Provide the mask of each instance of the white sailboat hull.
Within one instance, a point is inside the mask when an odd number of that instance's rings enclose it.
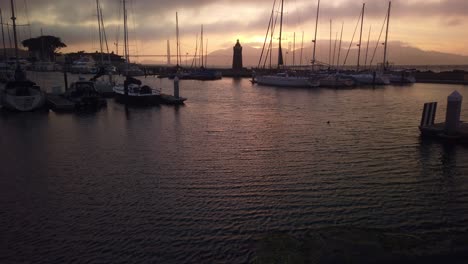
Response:
[[[30,88],[29,89],[30,95],[24,96],[20,96],[12,94],[5,90],[2,92],[0,100],[3,107],[10,110],[23,112],[32,111],[40,108],[44,106],[45,102],[45,95],[42,91]]]
[[[380,74],[376,74],[374,80],[374,75],[365,73],[363,74],[353,74],[349,76],[354,79],[358,84],[365,85],[386,85],[390,84],[390,81],[388,77],[384,75]]]
[[[255,77],[255,81],[260,85],[274,86],[285,87],[317,87],[320,85],[319,81],[313,79],[308,77],[286,76],[264,75],[266,76],[259,76]]]

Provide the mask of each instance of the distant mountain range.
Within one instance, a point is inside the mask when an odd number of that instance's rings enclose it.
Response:
[[[390,42],[388,49],[388,61],[396,65],[468,65],[468,56],[432,51],[425,51],[418,48],[406,45],[399,42]],[[208,56],[208,66],[221,66],[228,67],[232,65],[233,47],[210,52]],[[252,67],[258,65],[261,52],[261,49],[252,47],[248,45],[243,45],[243,61],[244,67]],[[317,45],[316,58],[317,60],[325,63],[329,62],[329,41],[319,41]],[[357,65],[357,60],[358,48],[354,44],[353,47],[349,52],[346,63],[346,65]],[[302,65],[310,64],[312,51],[312,46],[309,45],[303,48],[303,56]],[[372,65],[380,64],[383,60],[383,45],[379,45],[375,53]],[[293,61],[293,52],[288,50],[283,47],[283,52],[284,60],[286,65],[291,65]],[[340,63],[342,66],[348,50],[349,43],[342,45],[340,56]],[[369,64],[372,58],[376,44],[375,42],[369,45],[369,50],[367,56],[367,64]],[[367,44],[363,44],[363,49],[361,49],[361,58],[360,65],[366,64],[366,48]],[[274,66],[277,62],[277,58],[278,50],[273,48],[271,61]],[[300,61],[300,49],[296,49],[294,53],[295,64],[298,65]],[[148,64],[160,64],[165,62],[146,60],[141,63]],[[335,64],[338,57],[338,47],[335,52]],[[185,57],[181,59],[185,64]],[[332,60],[333,58],[333,46],[332,48]],[[269,65],[269,57],[266,64]]]
[[[468,65],[468,56],[432,51],[425,51],[418,48],[406,45],[399,42],[390,42],[388,50],[388,61],[396,65]],[[208,66],[230,67],[232,64],[233,48],[229,48],[216,50],[208,54]],[[244,67],[255,67],[258,65],[261,52],[261,48],[257,48],[247,45],[243,45],[243,61]],[[329,41],[319,41],[317,46],[316,57],[319,62],[329,63]],[[369,45],[369,50],[366,64],[366,48],[367,44],[363,44],[360,65],[369,64],[372,58],[376,44],[375,42]],[[347,57],[346,65],[356,65],[358,49],[354,44]],[[312,46],[308,45],[303,48],[302,65],[310,64],[312,51]],[[383,60],[383,45],[379,45],[378,49],[376,50],[372,65],[380,64]],[[283,52],[284,60],[286,65],[291,65],[293,61],[293,52],[283,48]],[[340,63],[342,66],[346,56],[349,44],[342,44],[340,56]],[[163,59],[158,61],[154,60],[146,60],[140,62],[144,64],[165,64],[166,61]],[[278,49],[273,49],[271,59],[273,65],[276,65],[277,61]],[[300,49],[296,49],[294,53],[295,64],[299,66],[300,60]],[[19,49],[20,56],[25,58],[29,56],[28,51]],[[7,57],[14,57],[14,49],[7,49]],[[335,52],[335,64],[338,57],[338,48]],[[181,64],[185,65],[186,59],[183,55]],[[265,65],[269,65],[270,58],[268,58]],[[190,64],[192,59],[188,57],[188,63]],[[333,48],[332,50],[332,60],[333,58]]]

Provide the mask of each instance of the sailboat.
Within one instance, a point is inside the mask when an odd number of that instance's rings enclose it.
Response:
[[[125,66],[124,75],[126,76],[125,80],[123,84],[119,84],[113,87],[114,94],[117,101],[120,102],[139,105],[142,104],[146,105],[151,104],[159,103],[161,100],[161,95],[160,91],[152,88],[146,85],[142,85],[141,81],[137,79],[132,77],[128,74],[129,64],[128,34],[127,19],[126,1],[123,0],[124,28],[124,46]]]
[[[0,93],[0,101],[4,108],[15,111],[23,112],[37,110],[45,105],[45,94],[35,83],[27,79],[25,72],[21,68],[18,55],[18,45],[16,27],[16,21],[14,5],[14,0],[11,0],[11,4],[13,27],[15,50],[15,55],[16,67],[13,80],[6,83],[4,89]]]
[[[272,86],[287,87],[318,87],[321,83],[316,79],[309,76],[298,76],[293,72],[280,72],[275,74],[261,75],[253,75],[253,82],[262,85]],[[279,38],[278,59],[278,70],[283,64],[283,57],[281,44],[282,34],[283,14],[284,0],[281,1],[280,24]]]
[[[186,71],[179,71],[176,75],[181,79],[202,80],[206,81],[207,80],[217,80],[222,79],[222,74],[220,71],[212,69],[207,69],[206,66],[206,60],[208,55],[207,52],[207,44],[205,50],[206,54],[204,54],[203,49],[203,40],[204,42],[203,33],[203,25],[201,25],[200,51],[200,68],[190,69]]]
[[[364,18],[365,8],[365,3],[363,3],[362,9],[360,17],[361,18],[360,35],[358,47],[357,68],[357,72],[351,74],[347,76],[351,78],[359,85],[387,85],[391,83],[388,77],[380,72],[372,71],[374,72],[364,71],[360,71],[360,63],[362,38]]]
[[[400,84],[411,84],[416,82],[416,80],[411,70],[402,70],[392,71],[389,69],[388,54],[387,49],[388,51],[388,39],[389,27],[391,8],[391,1],[389,1],[387,17],[386,26],[386,33],[384,45],[384,52],[383,69],[389,79],[391,83]]]
[[[103,47],[103,42],[105,42],[107,47],[107,38],[105,32],[104,22],[102,13],[102,9],[100,5],[99,0],[96,0],[96,4],[98,28],[100,47],[100,64],[97,70],[96,75],[91,78],[90,81],[94,82],[94,86],[99,93],[104,96],[113,96],[113,87],[115,83],[112,78],[112,77],[115,72],[115,67],[111,65],[110,56],[108,55],[108,62],[106,66],[104,62]],[[107,79],[100,78],[100,77],[107,75]],[[106,53],[109,54],[108,48]]]

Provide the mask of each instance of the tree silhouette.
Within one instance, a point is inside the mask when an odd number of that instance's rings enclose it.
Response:
[[[61,40],[60,38],[53,36],[39,36],[41,37],[32,38],[22,41],[22,45],[28,49],[32,53],[39,57],[42,60],[53,60],[55,53],[61,48],[68,47]]]

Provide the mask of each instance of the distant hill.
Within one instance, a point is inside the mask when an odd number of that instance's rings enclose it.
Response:
[[[468,65],[468,56],[431,51],[426,51],[397,42],[391,42],[388,49],[389,62],[398,65]],[[208,66],[228,66],[232,65],[232,56],[233,52],[232,48],[216,50],[208,54]],[[243,62],[245,67],[257,66],[259,58],[261,53],[261,49],[254,48],[247,45],[243,45]],[[328,63],[329,45],[329,41],[319,41],[317,47],[316,56],[317,60]],[[347,65],[355,65],[357,62],[357,56],[358,50],[355,45],[350,51],[347,60]],[[313,46],[309,45],[303,48],[303,65],[310,63]],[[383,59],[383,46],[379,45],[374,57],[373,64],[382,63]],[[286,65],[292,64],[293,56],[293,52],[283,48],[283,54]],[[340,59],[342,65],[346,55],[349,44],[342,44]],[[367,64],[370,62],[375,48],[376,42],[370,44],[368,55]],[[368,44],[363,44],[363,48],[361,51],[361,65],[365,64],[366,46]],[[272,63],[276,65],[278,50],[274,49],[272,53]],[[296,49],[295,56],[296,65],[300,63],[300,49]],[[335,62],[338,55],[338,48],[335,53]],[[269,60],[267,60],[267,65],[269,64]]]

